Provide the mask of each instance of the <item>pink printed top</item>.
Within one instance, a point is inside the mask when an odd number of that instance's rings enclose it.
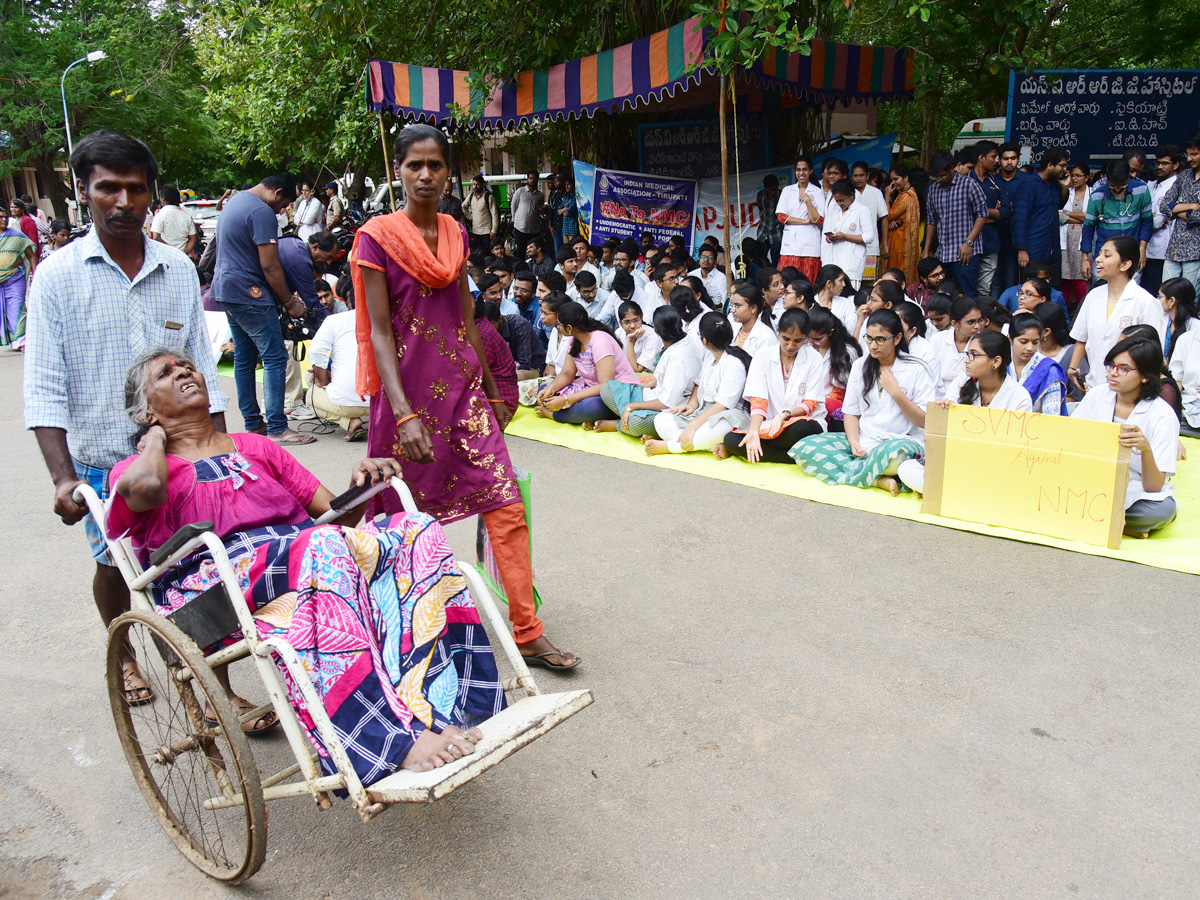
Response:
[[[136,457],[127,458],[114,467],[111,474],[112,494],[107,515],[107,529],[109,538],[129,537],[144,566],[151,552],[164,544],[182,525],[212,520],[215,533],[223,539],[234,533],[267,526],[306,524],[311,520],[306,510],[320,484],[317,478],[297,462],[285,449],[263,435],[242,433],[230,435],[236,452],[193,462],[168,454],[168,501],[161,507],[140,513],[133,512],[115,488],[123,474]]]
[[[588,348],[574,358],[578,377],[575,383],[578,385],[581,378],[583,388],[596,386],[598,382],[596,371],[598,360],[612,356],[615,364],[615,381],[633,385],[640,385],[640,381],[634,372],[623,349],[613,337],[606,332],[598,329],[591,334]]]

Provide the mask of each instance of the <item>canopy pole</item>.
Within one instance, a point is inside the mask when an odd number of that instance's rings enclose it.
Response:
[[[719,88],[719,123],[720,139],[723,237],[726,265],[726,275],[732,283],[734,270],[730,244],[729,191],[729,179],[728,152],[726,130],[726,93],[727,77],[721,74]]]
[[[378,117],[384,163],[385,177],[387,181],[390,200],[393,214],[397,210],[390,164],[388,154],[384,124],[382,113],[382,108],[378,112]]]
[[[567,122],[568,127],[569,149],[569,154],[572,161],[576,158],[575,139],[574,140],[572,120],[568,119]]]

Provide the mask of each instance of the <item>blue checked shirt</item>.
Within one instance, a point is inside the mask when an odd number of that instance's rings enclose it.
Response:
[[[936,227],[937,257],[944,262],[957,262],[959,249],[966,241],[978,218],[986,218],[988,214],[987,199],[983,189],[973,176],[963,176],[956,173],[949,187],[944,189],[935,181],[931,180],[927,190],[927,223]],[[972,243],[973,254],[983,254],[982,232]]]
[[[129,365],[137,354],[161,347],[190,355],[208,384],[211,412],[224,412],[228,402],[220,387],[206,325],[195,267],[182,252],[145,237],[145,260],[132,282],[107,253],[93,229],[46,259],[37,269],[28,298],[24,380],[25,428],[65,428],[72,458],[87,465],[108,469],[135,452],[131,440],[137,429],[125,413],[124,380]]]

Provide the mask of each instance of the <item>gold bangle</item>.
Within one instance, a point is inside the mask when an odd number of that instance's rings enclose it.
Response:
[[[488,402],[491,403],[503,403],[505,402],[501,399],[496,399],[488,398]]]
[[[396,427],[398,428],[404,424],[408,421],[420,418],[416,413],[412,413],[396,421]]]

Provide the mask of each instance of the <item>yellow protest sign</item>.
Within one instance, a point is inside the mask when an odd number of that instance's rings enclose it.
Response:
[[[1129,449],[1118,445],[1119,424],[960,405],[945,408],[929,403],[926,420],[926,471],[923,513],[1015,529],[1114,548],[1119,547],[1124,523],[1124,501],[1128,481]]]

